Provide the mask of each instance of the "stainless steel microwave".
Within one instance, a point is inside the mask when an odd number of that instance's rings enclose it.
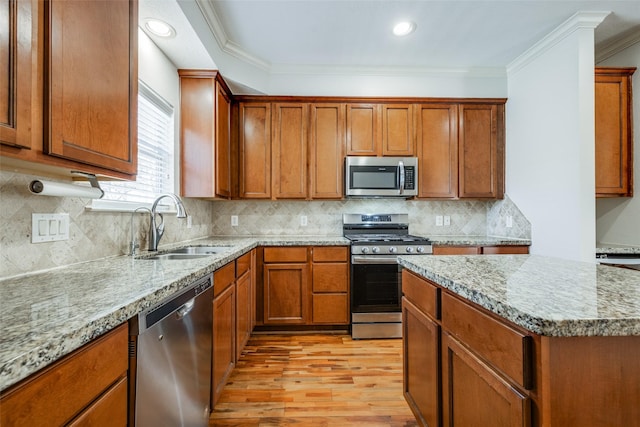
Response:
[[[416,157],[382,157],[348,156],[345,162],[345,194],[349,197],[411,197],[417,195],[417,184],[418,162]]]

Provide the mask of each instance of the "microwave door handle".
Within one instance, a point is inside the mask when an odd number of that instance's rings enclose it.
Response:
[[[403,194],[404,193],[405,179],[405,172],[403,160],[398,162],[399,176],[399,194]]]

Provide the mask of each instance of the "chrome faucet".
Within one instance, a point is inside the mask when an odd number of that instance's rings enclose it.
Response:
[[[181,218],[186,218],[187,214],[181,199],[176,194],[168,193],[159,196],[154,202],[151,210],[150,217],[151,215],[149,234],[149,245],[148,249],[151,251],[157,251],[159,242],[164,232],[164,222],[162,214],[156,212],[157,206],[160,200],[167,197],[172,199],[175,203],[177,211],[176,217]],[[156,216],[159,215],[161,220],[160,224],[156,224]]]

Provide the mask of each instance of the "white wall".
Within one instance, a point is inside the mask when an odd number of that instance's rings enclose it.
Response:
[[[532,253],[593,262],[595,251],[595,202],[594,195],[595,175],[594,142],[594,70],[594,30],[578,22],[556,31],[552,38],[543,40],[537,48],[515,61],[508,69],[508,98],[506,117],[507,147],[506,170],[507,193],[531,223]]]
[[[634,171],[635,197],[629,198],[598,199],[596,203],[596,235],[599,246],[615,245],[632,246],[640,246],[640,147],[636,142],[634,149]],[[640,41],[597,65],[601,66],[640,67]],[[633,133],[636,141],[640,135],[640,71],[635,71],[632,81],[632,86],[635,91],[633,101],[633,120],[634,124]]]

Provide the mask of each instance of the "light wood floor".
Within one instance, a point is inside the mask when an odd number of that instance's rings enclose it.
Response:
[[[210,426],[388,426],[401,427],[418,426],[402,394],[402,343],[400,339],[380,340],[353,340],[347,335],[253,335],[231,376],[211,417]]]

